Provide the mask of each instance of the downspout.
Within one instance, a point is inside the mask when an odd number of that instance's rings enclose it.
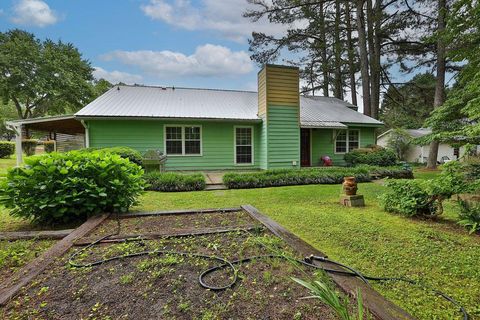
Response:
[[[89,129],[88,124],[86,124],[84,120],[80,120],[81,123],[85,129],[85,147],[88,148],[90,147],[89,136]]]

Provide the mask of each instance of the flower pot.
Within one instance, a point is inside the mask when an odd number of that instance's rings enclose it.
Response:
[[[357,184],[355,178],[356,177],[344,177],[343,188],[344,193],[347,195],[356,195],[357,189]]]

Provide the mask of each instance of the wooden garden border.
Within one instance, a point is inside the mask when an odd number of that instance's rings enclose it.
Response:
[[[58,258],[70,249],[76,239],[83,237],[105,220],[110,214],[101,214],[103,215],[94,216],[90,218],[76,229],[46,251],[40,256],[23,267],[3,283],[1,284],[0,293],[0,306],[3,306],[11,300],[19,291],[23,287],[29,283],[33,278],[41,273]]]
[[[416,319],[405,311],[385,298],[372,288],[356,277],[333,274],[329,274],[335,283],[348,294],[355,297],[357,294],[357,290],[360,290],[364,304],[372,314],[381,319],[386,320],[409,319]],[[326,255],[318,250],[295,235],[273,220],[259,212],[256,208],[250,205],[242,205],[241,207],[250,214],[251,217],[259,221],[274,234],[279,237],[301,254],[305,256],[313,255],[326,257]],[[316,264],[332,269],[343,270],[339,267],[332,265],[315,261]]]
[[[0,306],[4,306],[18,291],[39,274],[74,245],[85,245],[84,241],[75,243],[76,239],[82,238],[108,218],[110,214],[104,214],[91,218],[40,256],[22,268],[0,286]],[[122,219],[149,216],[174,215],[223,212],[238,212],[244,210],[254,219],[259,222],[275,235],[283,240],[300,254],[306,256],[314,255],[321,256],[327,256],[304,241],[273,220],[259,212],[256,208],[250,205],[242,205],[241,207],[231,208],[188,210],[178,210],[151,212],[129,213],[118,216]],[[410,314],[388,300],[358,278],[336,274],[329,274],[335,283],[348,294],[355,297],[359,289],[361,292],[364,304],[373,315],[383,320],[414,319]],[[184,231],[174,234],[135,235],[141,239],[146,239],[150,236],[154,238],[209,234],[214,233],[228,232],[237,229],[253,228],[253,226],[246,226],[242,228],[229,229],[227,228],[212,230],[216,228],[206,228]],[[343,270],[339,267],[316,261],[318,265],[334,269]],[[130,236],[123,236],[119,238],[111,238],[111,242],[123,241]]]
[[[65,230],[51,230],[29,231],[5,232],[0,232],[0,240],[17,240],[36,239],[41,240],[50,239],[54,240],[57,239],[61,239],[67,236],[76,229],[67,229]]]

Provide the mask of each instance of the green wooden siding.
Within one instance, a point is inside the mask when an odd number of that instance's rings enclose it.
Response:
[[[258,145],[260,150],[258,151],[259,157],[259,165],[261,169],[267,169],[268,166],[267,161],[268,154],[267,153],[268,148],[267,147],[268,143],[267,134],[267,126],[266,117],[262,117],[262,123],[259,127],[259,130],[260,129],[258,133],[259,139],[259,145]]]
[[[285,168],[300,167],[300,138],[299,115],[298,107],[284,106],[276,106],[268,105],[267,139],[268,143],[267,156],[268,168]],[[293,166],[292,161],[296,161],[296,166]]]
[[[251,124],[227,122],[187,121],[159,121],[153,120],[149,121],[137,120],[88,120],[90,139],[90,147],[127,146],[143,152],[149,149],[155,149],[164,150],[164,125],[202,125],[202,156],[168,156],[166,167],[170,170],[203,170],[226,169],[255,169],[260,168],[260,147],[261,124]],[[234,165],[234,128],[236,126],[252,126],[254,137],[254,165]]]
[[[345,165],[344,154],[335,154],[334,145],[334,129],[312,129],[311,145],[312,159],[312,166],[318,166],[322,165],[320,158],[325,155],[331,156],[334,165]],[[348,129],[360,129],[360,146],[364,147],[370,144],[375,144],[375,128],[371,127],[356,127],[352,126]]]

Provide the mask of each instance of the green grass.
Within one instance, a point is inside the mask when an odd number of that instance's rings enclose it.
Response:
[[[426,169],[423,167],[419,168],[415,168],[414,171],[414,177],[417,179],[433,179],[437,177],[441,172],[441,170],[440,169],[432,170]]]
[[[470,313],[480,316],[479,300],[480,288],[478,281],[480,277],[480,239],[479,235],[470,235],[463,229],[455,224],[456,214],[454,204],[447,204],[444,220],[438,221],[426,221],[410,219],[384,212],[378,205],[376,198],[385,188],[380,184],[374,183],[360,184],[359,192],[365,196],[367,206],[363,208],[345,208],[337,203],[341,189],[340,185],[314,185],[242,190],[234,190],[181,193],[162,193],[148,192],[141,199],[141,205],[136,207],[136,211],[166,210],[181,208],[229,207],[244,204],[251,204],[332,258],[352,266],[370,275],[387,276],[405,276],[420,280],[429,285],[444,291],[465,305]],[[390,283],[374,286],[384,295],[420,319],[448,319],[458,317],[458,312],[449,304],[445,303],[438,297],[420,289],[401,284]]]
[[[437,221],[410,219],[383,212],[376,199],[385,190],[381,183],[366,183],[359,186],[359,193],[364,194],[367,206],[363,208],[345,208],[337,203],[341,189],[341,185],[312,185],[257,189],[169,193],[148,192],[140,198],[140,205],[134,208],[135,211],[143,211],[237,206],[243,204],[251,204],[326,254],[331,258],[352,266],[370,275],[383,276],[405,276],[420,280],[429,285],[445,292],[462,303],[474,318],[480,319],[480,236],[470,235],[462,228],[456,225],[456,205],[447,202],[443,220]],[[449,304],[445,303],[438,297],[424,290],[401,284],[390,283],[381,285],[374,285],[376,289],[419,319],[444,319],[459,318],[459,313]],[[5,209],[0,208],[0,231],[21,230],[31,228],[28,222],[10,217]],[[415,169],[415,178],[424,179],[434,178],[441,171],[427,171]],[[0,160],[0,174],[2,169],[14,165],[14,160]]]

